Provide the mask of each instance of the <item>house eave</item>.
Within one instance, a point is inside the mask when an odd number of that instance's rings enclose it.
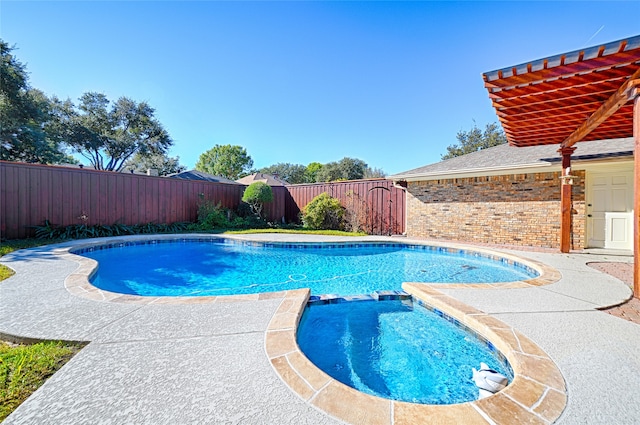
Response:
[[[523,174],[543,172],[556,172],[561,170],[561,166],[560,161],[556,162],[545,162],[539,163],[523,164],[508,166],[479,168],[448,171],[444,172],[422,173],[403,173],[389,176],[386,178],[395,182],[404,181],[408,182],[438,180],[487,176],[492,176],[510,174]],[[572,168],[581,170],[585,170],[592,167],[599,167],[633,163],[633,155],[621,156],[613,158],[582,159],[576,158],[573,162]]]
[[[479,168],[459,170],[453,170],[441,172],[406,174],[398,174],[386,177],[387,179],[395,181],[422,181],[460,178],[484,176],[490,176],[508,174],[516,174],[536,172],[550,171],[555,168],[560,169],[559,164],[545,163],[537,163],[533,164],[523,164],[508,166]]]

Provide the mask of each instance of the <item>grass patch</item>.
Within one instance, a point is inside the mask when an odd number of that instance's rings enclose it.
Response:
[[[236,230],[232,230],[224,232],[226,234],[245,234],[268,233],[304,234],[323,235],[334,236],[367,236],[367,234],[363,232],[350,232],[334,230],[319,230],[297,229],[285,229],[271,228],[269,229],[258,229]]]
[[[82,344],[54,341],[49,341],[26,345],[15,345],[0,341],[0,421],[2,421],[63,365],[69,360],[82,348]]]
[[[2,281],[8,278],[14,274],[16,273],[13,270],[6,266],[0,264],[0,281]]]

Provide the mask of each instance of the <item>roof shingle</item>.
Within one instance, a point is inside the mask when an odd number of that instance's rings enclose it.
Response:
[[[558,152],[558,145],[545,145],[522,147],[516,147],[504,144],[449,159],[389,176],[388,179],[399,180],[426,175],[469,172],[477,171],[480,176],[483,169],[510,169],[520,167],[526,168],[540,166],[547,166],[559,162],[561,158]],[[592,160],[610,157],[633,156],[634,138],[625,138],[584,142],[577,145],[577,149],[572,156],[572,160]]]

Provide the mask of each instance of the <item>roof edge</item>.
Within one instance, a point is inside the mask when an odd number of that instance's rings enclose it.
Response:
[[[561,170],[560,161],[523,164],[501,167],[489,167],[438,172],[427,173],[399,174],[389,176],[385,179],[396,182],[401,181],[426,181],[444,179],[464,178],[486,176],[492,176],[510,174],[524,174],[532,172],[552,172]],[[572,158],[572,168],[578,170],[584,170],[604,165],[633,163],[633,155],[619,155],[619,156],[591,159],[593,158]]]
[[[472,176],[489,175],[490,173],[501,174],[505,171],[522,170],[530,170],[551,167],[556,164],[548,162],[541,163],[537,163],[521,164],[506,166],[475,168],[470,168],[458,170],[451,170],[439,172],[423,173],[404,173],[392,175],[387,177],[388,180],[400,181],[401,180],[411,181],[422,180],[433,180],[441,178],[454,178],[459,177],[462,175],[474,175]]]

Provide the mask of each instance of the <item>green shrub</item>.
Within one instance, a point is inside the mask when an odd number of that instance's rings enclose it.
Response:
[[[235,229],[245,229],[249,228],[247,218],[241,217],[237,217],[233,218],[230,223],[230,228]]]
[[[59,226],[52,224],[49,220],[45,220],[44,224],[39,226],[34,226],[36,239],[78,239],[98,237],[107,237],[138,234],[167,233],[177,233],[182,232],[188,229],[190,223],[186,222],[178,222],[167,224],[161,224],[151,223],[132,225],[126,225],[117,223],[110,225],[96,225],[78,224],[66,226]]]
[[[225,228],[229,227],[230,221],[230,214],[228,210],[222,207],[220,203],[215,204],[211,201],[207,200],[201,202],[198,206],[198,224],[202,230],[210,230],[218,228]]]
[[[330,196],[325,192],[315,197],[310,203],[306,205],[302,213],[302,220],[305,228],[313,229],[332,230],[341,230],[343,226],[344,209],[339,200]]]
[[[254,182],[245,189],[242,199],[242,201],[248,203],[255,215],[262,218],[262,211],[264,203],[273,201],[273,193],[270,186],[263,182]]]
[[[255,215],[252,210],[250,205],[248,203],[244,202],[240,202],[235,212],[238,217],[246,218],[249,217],[255,217]]]
[[[254,215],[251,215],[247,217],[236,217],[231,220],[229,228],[236,229],[264,229],[269,227],[269,224],[263,219]]]

